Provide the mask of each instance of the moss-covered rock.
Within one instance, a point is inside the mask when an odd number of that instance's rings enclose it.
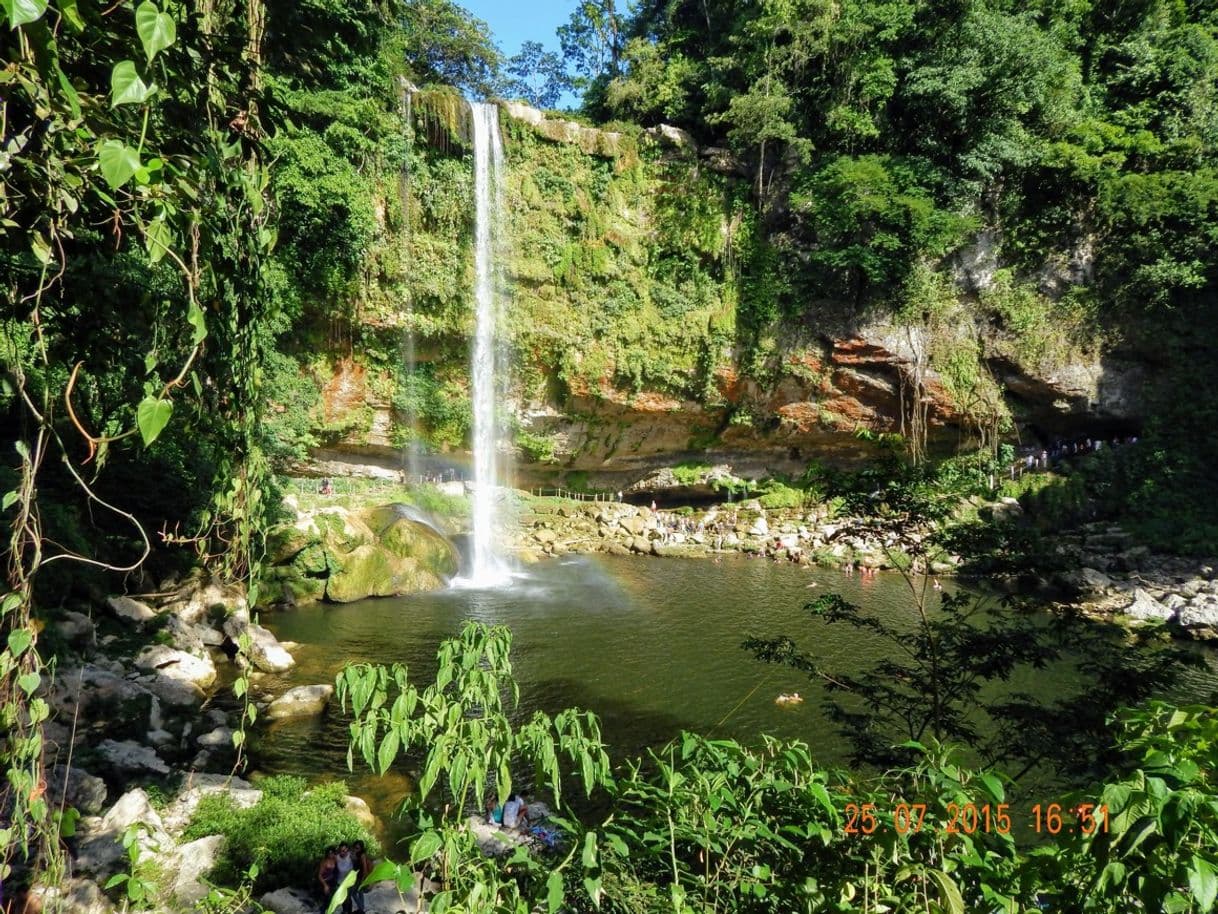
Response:
[[[414,559],[423,568],[443,577],[451,577],[458,570],[459,556],[453,544],[434,527],[422,521],[406,515],[410,508],[402,505],[388,505],[372,509],[364,513],[364,519],[376,534],[379,544],[396,556]]]
[[[421,567],[414,559],[396,555],[380,545],[364,544],[343,557],[341,567],[329,576],[326,583],[326,596],[330,601],[345,603],[373,596],[388,596],[438,588],[443,583],[438,576]]]
[[[270,562],[274,565],[279,565],[291,560],[302,550],[315,540],[315,532],[308,527],[293,523],[279,525],[267,532],[267,555]]]
[[[266,604],[284,603],[295,605],[326,599],[335,602],[349,602],[374,596],[386,596],[438,589],[458,570],[458,554],[451,542],[412,507],[398,504],[353,510],[333,503],[320,510],[302,514],[294,524],[283,525],[274,531],[273,564],[265,571],[262,601]]]
[[[326,549],[320,542],[314,542],[299,552],[292,561],[291,566],[302,574],[321,575],[326,573],[330,570]]]

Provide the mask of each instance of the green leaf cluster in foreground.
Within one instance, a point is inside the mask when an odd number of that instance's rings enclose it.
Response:
[[[909,744],[919,761],[878,775],[852,774],[819,766],[807,744],[764,738],[758,747],[689,734],[611,773],[599,764],[604,748],[593,740],[576,749],[571,768],[593,776],[592,812],[549,820],[562,832],[558,849],[538,853],[521,847],[499,858],[485,857],[463,819],[472,810],[459,802],[487,778],[502,777],[506,752],[516,777],[533,770],[535,787],[559,804],[550,763],[563,739],[540,713],[521,731],[503,716],[511,710],[486,690],[515,695],[508,662],[509,632],[469,623],[460,636],[442,646],[437,680],[420,693],[402,671],[349,667],[338,679],[354,711],[353,747],[379,772],[399,756],[403,733],[436,732],[416,748],[431,785],[404,800],[403,812],[417,825],[406,864],[382,864],[370,879],[394,881],[403,892],[420,887],[419,872],[434,882],[426,891],[431,911],[775,912],[1038,912],[1212,911],[1218,891],[1218,710],[1205,707],[1176,708],[1157,703],[1117,715],[1112,732],[1120,758],[1108,777],[1060,797],[1030,796],[996,770],[970,770],[939,744]],[[454,724],[465,736],[461,751],[485,761],[479,770],[445,764],[453,749],[443,736]],[[499,782],[497,795],[516,789]]]

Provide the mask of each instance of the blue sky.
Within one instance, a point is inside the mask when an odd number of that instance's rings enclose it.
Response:
[[[487,22],[505,55],[510,57],[518,52],[524,41],[531,40],[541,42],[548,50],[559,51],[559,45],[555,33],[556,28],[568,20],[578,0],[528,0],[524,3],[511,0],[461,0],[461,5],[477,17]]]

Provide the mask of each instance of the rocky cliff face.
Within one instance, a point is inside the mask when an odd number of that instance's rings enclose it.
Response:
[[[935,313],[859,313],[842,303],[810,302],[802,315],[758,324],[752,314],[748,237],[757,231],[733,161],[720,150],[702,149],[675,127],[626,134],[552,118],[526,106],[510,103],[503,108],[507,159],[504,194],[513,249],[503,257],[507,306],[502,337],[512,356],[516,467],[521,484],[563,482],[615,489],[629,487],[666,466],[690,460],[724,465],[743,478],[798,472],[813,458],[846,465],[873,455],[877,436],[905,432],[920,377],[930,448],[946,452],[967,442],[982,424],[1024,441],[1136,430],[1142,417],[1143,362],[1104,343],[1085,326],[1054,326],[1052,297],[1087,277],[1085,249],[1016,282],[999,267],[995,232],[983,229],[975,243],[935,269],[950,284],[952,301]],[[369,327],[386,336],[382,349],[393,353],[411,331],[419,358],[412,381],[391,358],[381,366],[357,353],[333,360],[323,381],[326,424],[346,430],[335,450],[361,461],[396,462],[412,422],[460,458],[461,412],[467,389],[466,344],[469,331],[468,242],[455,244],[443,228],[463,218],[459,180],[446,210],[437,209],[441,191],[428,187],[413,228],[410,300],[397,315],[368,315]],[[448,168],[466,161],[449,149]],[[430,400],[417,393],[423,377]]]

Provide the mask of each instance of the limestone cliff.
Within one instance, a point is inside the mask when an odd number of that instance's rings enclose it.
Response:
[[[982,433],[1034,440],[1061,435],[1122,432],[1139,426],[1145,358],[1100,332],[1087,314],[1062,321],[1059,297],[1088,279],[1085,244],[1029,276],[1002,267],[996,230],[984,228],[971,246],[927,266],[922,298],[866,305],[785,295],[782,317],[774,310],[776,270],[759,239],[763,230],[736,165],[721,149],[702,149],[676,128],[603,130],[509,103],[501,108],[507,162],[503,192],[510,247],[502,255],[506,310],[502,335],[510,352],[514,444],[521,483],[563,479],[609,488],[621,488],[661,467],[693,458],[728,465],[739,475],[797,472],[812,458],[851,463],[872,453],[876,437],[908,430],[917,391],[924,400],[929,447],[947,451]],[[403,180],[406,216],[394,295],[370,295],[360,317],[365,347],[315,357],[332,451],[393,464],[413,436],[459,460],[468,426],[467,360],[470,313],[469,162],[462,125],[450,98],[441,104],[416,95],[411,173]]]

